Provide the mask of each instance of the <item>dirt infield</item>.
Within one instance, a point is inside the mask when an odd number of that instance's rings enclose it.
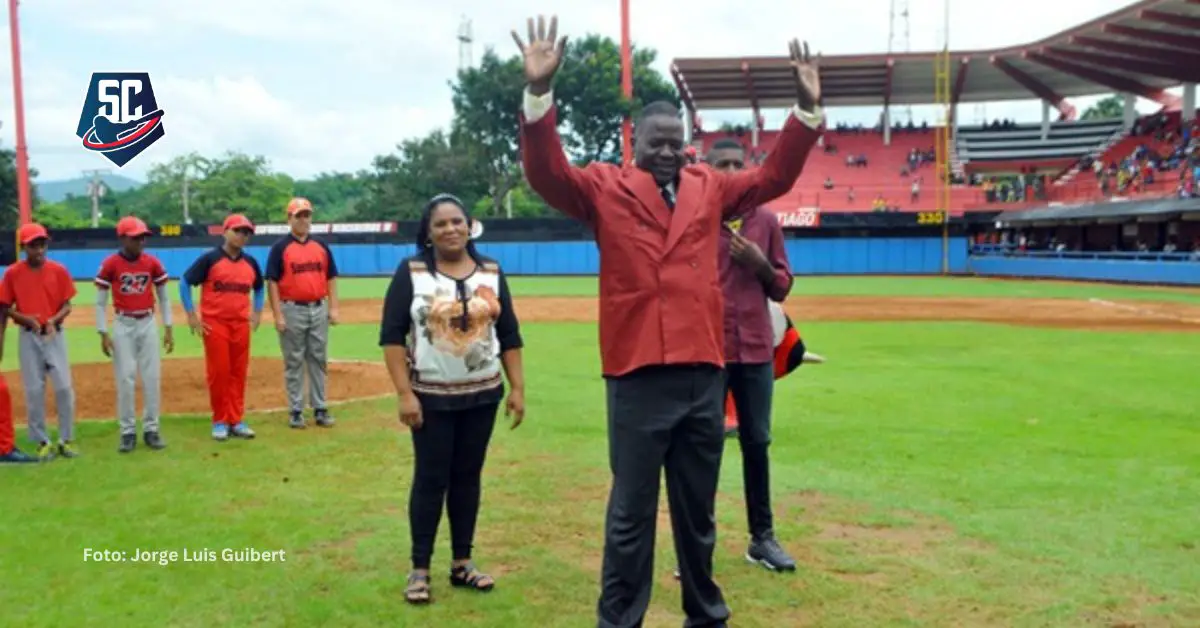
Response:
[[[162,414],[210,414],[204,360],[191,358],[163,359],[162,390]],[[76,393],[77,419],[113,418],[116,414],[115,382],[111,363],[72,364],[72,373]],[[386,394],[393,390],[390,378],[383,364],[352,362],[335,362],[330,364],[326,396],[332,402],[342,401]],[[247,412],[283,408],[287,405],[283,383],[283,369],[281,360],[268,358],[252,358],[249,368],[246,399]],[[14,419],[24,424],[26,406],[19,372],[6,372],[5,376],[12,395]],[[57,426],[52,387],[47,382],[47,421],[50,426]],[[139,384],[138,396],[139,420],[141,415],[142,398]]]
[[[789,298],[784,307],[798,324],[807,321],[973,321],[1028,326],[1117,331],[1200,331],[1200,306],[1174,302],[1060,299],[844,296],[805,296]],[[514,305],[521,320],[529,322],[595,322],[598,316],[596,297],[517,297]],[[377,299],[356,299],[342,301],[339,318],[344,324],[378,324],[383,302]],[[74,316],[67,320],[72,327],[93,325],[91,316]],[[186,320],[181,309],[176,308],[174,315],[178,325]],[[273,325],[269,309],[264,314],[263,326]]]

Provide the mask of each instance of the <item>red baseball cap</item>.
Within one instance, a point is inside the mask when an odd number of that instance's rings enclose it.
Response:
[[[253,224],[248,218],[241,214],[232,214],[224,220],[223,227],[224,231],[241,228],[249,228],[253,234],[255,229]]]
[[[49,239],[48,231],[42,225],[35,223],[29,223],[20,227],[18,234],[20,243],[24,245],[38,239]]]
[[[292,198],[287,207],[287,215],[289,218],[300,211],[308,211],[311,213],[314,211],[311,203],[307,198],[300,197]]]
[[[116,228],[117,235],[120,237],[124,236],[135,237],[152,234],[152,232],[144,222],[138,218],[133,216],[127,216],[118,221]]]

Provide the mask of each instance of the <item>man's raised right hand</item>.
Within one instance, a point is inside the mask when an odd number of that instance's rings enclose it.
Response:
[[[536,26],[533,18],[527,19],[528,33],[528,44],[524,43],[514,29],[511,35],[523,55],[525,77],[531,93],[535,96],[541,96],[549,91],[551,82],[565,55],[566,37],[557,38],[557,16],[551,16],[548,33],[544,16],[538,16]]]

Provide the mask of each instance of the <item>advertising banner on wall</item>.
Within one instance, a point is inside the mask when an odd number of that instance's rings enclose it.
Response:
[[[775,211],[775,215],[783,228],[819,228],[820,224],[820,210],[817,208],[802,208],[785,211]]]
[[[372,234],[395,233],[397,229],[397,222],[363,222],[359,223],[313,223],[309,232],[315,235],[336,234]],[[290,226],[286,224],[260,224],[255,226],[255,235],[282,235],[290,232]],[[207,232],[211,235],[220,235],[222,231],[222,225],[210,225]]]

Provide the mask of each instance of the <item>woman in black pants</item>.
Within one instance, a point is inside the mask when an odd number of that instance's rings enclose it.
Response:
[[[418,253],[400,263],[388,289],[383,310],[380,341],[400,402],[400,421],[411,429],[416,464],[409,504],[412,551],[412,567],[405,594],[410,603],[430,602],[429,568],[443,503],[447,511],[452,541],[451,584],[488,592],[494,585],[493,578],[477,570],[470,557],[480,500],[480,476],[499,406],[504,397],[503,369],[509,388],[505,411],[515,429],[524,416],[524,382],[521,354],[522,340],[505,277],[496,261],[480,256],[471,240],[471,218],[461,201],[450,195],[438,195],[425,206],[417,235]]]

